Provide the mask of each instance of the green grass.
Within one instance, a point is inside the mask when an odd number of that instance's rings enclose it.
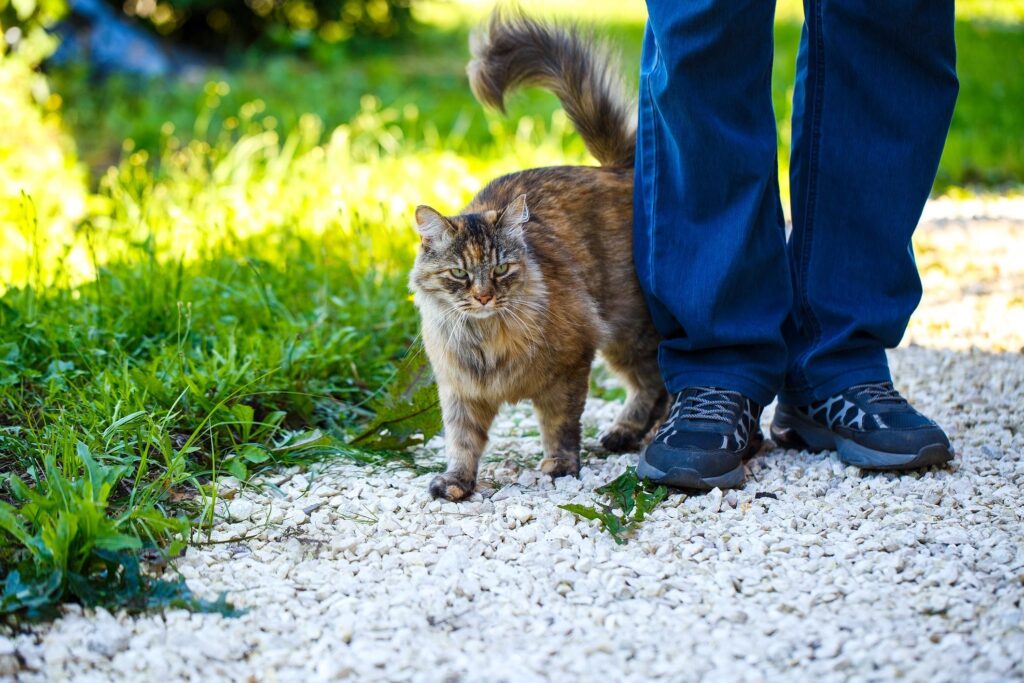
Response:
[[[202,97],[201,86],[176,83],[140,90],[132,81],[116,80],[99,92],[79,74],[57,74],[54,82],[66,101],[65,121],[77,131],[85,161],[99,169],[120,158],[122,138],[130,138],[141,148],[156,150],[167,119],[186,135],[195,134],[196,109],[212,99],[221,105],[200,132],[216,129],[248,102],[256,101],[282,130],[291,130],[304,113],[314,113],[328,130],[349,121],[359,112],[361,96],[369,92],[395,112],[416,111],[415,121],[398,124],[405,134],[428,128],[455,132],[453,151],[478,156],[493,148],[493,129],[514,130],[523,116],[542,126],[558,108],[557,101],[543,92],[515,97],[508,121],[496,122],[483,114],[470,95],[464,76],[469,26],[490,4],[471,1],[469,12],[460,5],[427,6],[426,16],[444,29],[428,26],[413,41],[331,61],[303,61],[288,57],[254,56],[228,72],[216,75],[231,86],[226,96]],[[1024,76],[1011,65],[1024,64],[1024,1],[1010,0],[1003,2],[959,2],[956,31],[961,92],[934,188],[937,193],[966,185],[993,187],[1024,182],[1024,106]],[[620,47],[624,69],[631,78],[637,72],[644,17],[643,3],[632,1],[608,6],[583,6],[575,0],[529,4],[549,14],[580,16],[594,23]],[[783,0],[778,9],[773,97],[779,132],[781,178],[787,189],[789,125],[795,66],[802,16],[799,3]]]
[[[134,538],[137,542],[120,550],[167,546],[210,518],[218,478],[229,474],[243,480],[266,467],[352,454],[346,443],[352,430],[372,415],[364,406],[391,375],[414,337],[414,317],[405,293],[404,275],[409,249],[378,226],[378,234],[356,219],[333,241],[301,235],[285,221],[272,236],[238,237],[199,248],[191,258],[162,243],[177,235],[174,224],[160,225],[154,215],[170,210],[146,202],[138,210],[150,216],[144,237],[106,235],[124,251],[97,268],[98,277],[77,286],[34,286],[10,289],[0,300],[0,472],[27,473],[26,485],[13,473],[0,493],[14,504],[0,507],[21,519],[32,544],[15,532],[0,549],[0,563],[39,579],[61,576],[60,595],[90,603],[76,587],[75,578],[103,573],[102,538]],[[87,504],[76,497],[62,515],[64,532],[56,535],[28,503],[32,489],[42,492],[59,480],[79,482],[87,453],[113,473],[103,496]],[[65,568],[66,546],[77,549],[76,566]],[[158,193],[159,184],[140,186],[144,194]]]
[[[218,482],[227,475],[245,480],[266,468],[333,457],[416,466],[400,448],[436,427],[436,413],[417,373],[421,358],[401,362],[415,345],[416,320],[405,282],[416,243],[409,216],[419,202],[453,212],[494,175],[534,165],[587,162],[587,154],[550,95],[534,92],[515,97],[508,120],[483,112],[471,98],[463,74],[468,24],[484,8],[478,3],[468,9],[440,4],[424,10],[429,23],[413,40],[369,53],[339,52],[310,60],[258,54],[201,79],[142,83],[123,78],[98,83],[73,70],[42,75],[6,55],[0,61],[0,295],[0,613],[37,617],[62,600],[139,609],[163,603],[226,611],[227,605],[195,602],[180,581],[156,582],[138,563],[148,553],[171,554],[212,519]],[[962,92],[936,188],[1022,181],[1024,76],[1005,65],[1024,62],[1019,2],[1000,4],[998,12],[976,1],[962,4],[958,30]],[[582,10],[621,44],[627,69],[635,72],[642,29],[642,3],[598,5],[562,0],[544,6],[560,11]],[[774,91],[780,123],[787,118],[800,14],[791,1],[780,6]],[[789,135],[783,123],[779,142],[784,149]]]

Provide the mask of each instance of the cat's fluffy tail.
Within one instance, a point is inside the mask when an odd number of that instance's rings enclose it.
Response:
[[[554,92],[593,156],[604,166],[631,167],[634,161],[636,130],[636,111],[631,98],[627,96],[620,76],[606,47],[581,31],[578,27],[554,25],[529,18],[518,9],[496,10],[488,23],[473,34],[470,44],[473,58],[467,69],[472,90],[480,102],[504,111],[504,93],[518,87],[533,85],[544,87]]]

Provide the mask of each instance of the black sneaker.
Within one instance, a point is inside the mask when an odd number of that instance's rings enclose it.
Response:
[[[827,399],[806,406],[778,405],[770,430],[773,440],[782,447],[813,451],[836,450],[842,462],[867,469],[896,470],[916,469],[946,463],[953,458],[953,450],[947,436],[937,424],[917,411],[896,391],[891,382],[875,382],[853,386]]]
[[[638,475],[659,484],[695,489],[732,488],[742,486],[745,480],[744,460],[757,452],[764,441],[759,423],[762,407],[735,391],[708,387],[686,388],[675,396],[670,414],[653,439],[641,454],[637,470]]]

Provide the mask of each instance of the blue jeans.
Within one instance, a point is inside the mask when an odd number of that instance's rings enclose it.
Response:
[[[778,394],[783,402],[805,405],[857,383],[890,379],[885,350],[898,345],[922,292],[910,241],[934,179],[958,90],[955,68],[954,0],[806,0],[793,101],[791,168],[792,235],[787,243],[778,186],[777,137],[771,97],[774,3],[757,0],[648,0],[649,19],[643,47],[634,202],[634,246],[637,271],[655,322],[664,339],[659,352],[662,372],[670,391],[708,385],[736,390],[765,405]]]

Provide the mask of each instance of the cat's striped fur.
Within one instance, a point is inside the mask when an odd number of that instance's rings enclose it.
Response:
[[[554,91],[601,167],[557,167],[526,170],[493,180],[459,215],[447,217],[424,205],[415,213],[422,244],[410,280],[422,318],[423,339],[439,385],[449,465],[430,485],[431,494],[456,501],[471,494],[491,423],[500,405],[530,398],[540,422],[544,454],[540,469],[553,476],[578,474],[582,413],[592,361],[599,350],[628,388],[628,402],[600,440],[609,451],[634,450],[663,416],[668,399],[656,363],[658,337],[643,302],[631,259],[632,166],[635,143],[635,113],[604,50],[578,30],[541,23],[521,14],[497,13],[472,42],[473,58],[468,69],[474,93],[482,103],[502,108],[506,90],[521,85],[541,85]]]

